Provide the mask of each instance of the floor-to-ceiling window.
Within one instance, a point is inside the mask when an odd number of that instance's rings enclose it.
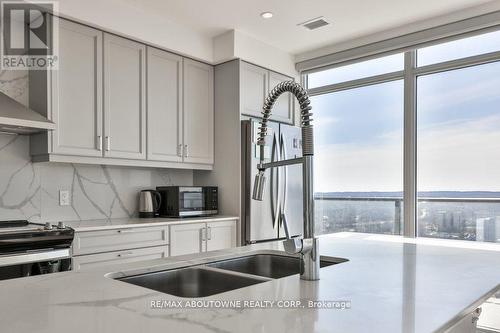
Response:
[[[311,94],[314,117],[316,151],[315,155],[316,229],[321,233],[344,231],[397,234],[403,234],[403,199],[412,197],[408,192],[414,190],[415,231],[414,236],[493,242],[500,242],[500,32],[493,31],[407,51],[324,69],[305,75],[305,82]],[[417,147],[413,159],[417,168],[403,163],[404,149],[413,145]],[[412,126],[405,126],[404,115],[410,116],[416,130],[407,135]],[[403,184],[404,173],[407,181],[413,176],[416,181],[413,187]]]
[[[423,73],[417,77],[416,103],[417,121],[417,188],[418,192],[417,229],[417,236],[492,242],[500,242],[500,62],[472,61],[465,66],[444,66],[440,64],[500,50],[500,32],[492,32],[486,34],[462,39],[417,50],[417,63],[419,68],[424,67]],[[431,66],[435,67],[428,74],[424,66]]]
[[[329,233],[341,231],[355,231],[373,233],[401,234],[403,178],[403,141],[404,85],[401,75],[404,65],[404,54],[397,54],[385,57],[332,69],[309,76],[309,87],[318,87],[329,85],[328,93],[313,95],[315,142],[315,194],[316,232],[321,233]]]

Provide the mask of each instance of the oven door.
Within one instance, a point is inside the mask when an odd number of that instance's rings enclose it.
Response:
[[[0,255],[0,280],[10,279],[38,275],[47,274],[71,270],[71,259],[69,249],[59,249],[57,250],[41,251],[16,254],[8,254]]]

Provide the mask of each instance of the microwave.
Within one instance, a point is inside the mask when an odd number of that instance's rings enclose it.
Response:
[[[162,217],[191,217],[206,216],[218,214],[218,187],[208,186],[164,186],[156,188],[161,196],[161,202],[159,210],[159,215]]]

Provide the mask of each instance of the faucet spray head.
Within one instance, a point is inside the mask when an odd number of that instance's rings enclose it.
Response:
[[[255,200],[262,201],[265,187],[266,179],[265,175],[263,170],[259,170],[255,178],[252,198]]]

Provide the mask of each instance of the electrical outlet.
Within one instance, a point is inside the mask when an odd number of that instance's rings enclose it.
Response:
[[[66,206],[70,205],[70,194],[68,190],[60,190],[59,193],[59,205],[62,206]]]

